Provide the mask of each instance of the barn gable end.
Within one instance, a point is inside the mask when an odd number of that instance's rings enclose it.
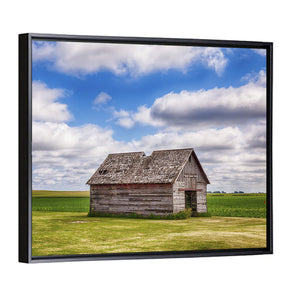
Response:
[[[186,208],[186,201],[187,193],[190,192],[194,193],[197,202],[196,209],[197,212],[207,212],[207,185],[209,182],[207,177],[196,155],[193,151],[184,165],[184,166],[175,181],[173,185],[173,205],[174,207],[173,212],[176,213]]]
[[[101,165],[87,182],[90,186],[90,210],[96,212],[102,212],[119,214],[130,213],[135,213],[143,215],[155,214],[156,215],[161,215],[178,212],[186,207],[186,190],[194,190],[194,195],[197,199],[197,211],[206,211],[206,186],[209,182],[205,173],[193,149],[182,149],[153,151],[151,155],[146,156],[144,152],[140,152],[109,154]]]

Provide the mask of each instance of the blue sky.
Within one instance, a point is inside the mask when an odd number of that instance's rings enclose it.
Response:
[[[171,46],[132,45],[60,42],[34,42],[32,71],[33,91],[33,188],[55,190],[87,190],[85,183],[106,156],[111,152],[145,151],[148,155],[154,150],[193,147],[197,154],[212,183],[208,190],[224,190],[229,192],[237,189],[252,192],[265,192],[265,113],[266,99],[265,84],[266,58],[264,50]]]

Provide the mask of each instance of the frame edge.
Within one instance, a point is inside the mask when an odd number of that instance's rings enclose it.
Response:
[[[30,71],[31,56],[30,51],[30,40],[31,42],[30,34],[19,34],[19,64],[18,68],[19,74],[18,80],[19,92],[19,135],[18,139],[19,143],[19,209],[18,213],[19,225],[19,243],[18,262],[29,263],[31,260],[31,206],[30,196],[31,176],[30,170],[31,160],[31,141],[29,132],[31,128],[31,115],[30,111],[31,107],[30,102],[30,82],[31,78]]]
[[[273,43],[269,43],[267,46],[267,81],[267,114],[266,118],[267,124],[267,143],[266,147],[267,155],[267,248],[270,254],[273,254],[273,135],[273,74]]]

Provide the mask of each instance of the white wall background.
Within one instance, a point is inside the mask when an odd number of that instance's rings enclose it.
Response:
[[[299,253],[299,176],[299,114],[300,102],[299,91],[299,11],[296,0],[270,1],[256,0],[248,1],[230,0],[184,1],[166,0],[139,1],[133,0],[121,1],[75,1],[54,0],[50,1],[17,1],[11,0],[0,3],[1,54],[0,58],[1,106],[0,112],[1,130],[1,199],[1,230],[0,295],[2,299],[187,299],[191,297],[207,299],[259,299],[276,298],[295,299],[299,296],[298,285]],[[270,41],[274,42],[274,231],[274,255],[258,256],[182,259],[58,263],[25,265],[17,262],[17,204],[18,144],[17,140],[18,104],[18,34],[26,32],[103,35],[171,37]]]

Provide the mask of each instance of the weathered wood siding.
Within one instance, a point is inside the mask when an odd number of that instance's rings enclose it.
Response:
[[[207,184],[204,182],[198,182],[197,185],[197,190],[203,189],[201,190],[203,191],[197,191],[197,212],[207,212]]]
[[[177,213],[180,211],[185,209],[185,190],[184,192],[185,183],[183,182],[175,182],[173,185],[173,213]]]
[[[185,208],[185,190],[196,190],[197,194],[197,212],[207,212],[207,199],[206,195],[207,184],[203,176],[193,155],[192,154],[190,158],[187,162],[173,185],[173,212],[176,213]]]
[[[90,208],[92,212],[101,212],[114,214],[135,213],[143,215],[151,215],[149,214],[160,215],[167,214],[173,212],[172,197],[172,184],[126,184],[124,185],[90,185]]]

